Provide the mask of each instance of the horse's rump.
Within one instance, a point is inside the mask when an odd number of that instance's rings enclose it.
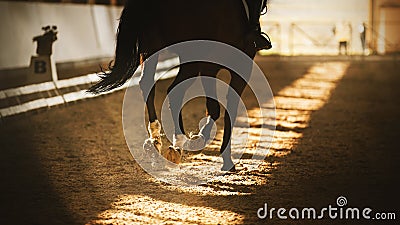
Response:
[[[204,0],[202,1],[186,0],[164,1],[158,0],[152,3],[156,4],[148,7],[153,11],[152,18],[144,21],[144,30],[141,42],[143,45],[143,52],[147,49],[158,50],[169,45],[190,40],[210,40],[219,41],[236,47],[242,50],[245,46],[245,37],[248,23],[244,8],[241,0]]]
[[[143,60],[155,52],[169,45],[190,40],[210,40],[222,42],[233,46],[245,52],[252,57],[255,53],[253,46],[247,41],[245,37],[248,26],[247,18],[243,5],[242,0],[204,0],[200,1],[188,0],[173,0],[168,1],[156,0],[151,1],[133,0],[128,0],[121,15],[117,35],[117,40],[114,64],[110,69],[111,72],[105,72],[100,75],[102,80],[90,88],[88,92],[99,93],[111,90],[122,85],[131,77],[141,62],[141,55]]]

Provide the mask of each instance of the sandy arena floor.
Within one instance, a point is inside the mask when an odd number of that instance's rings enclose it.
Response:
[[[274,142],[263,164],[256,169],[241,171],[235,174],[220,176],[215,180],[204,185],[195,187],[182,187],[166,184],[155,180],[141,169],[130,153],[124,138],[121,114],[124,92],[120,91],[113,94],[54,108],[44,111],[8,118],[0,124],[1,213],[0,224],[263,224],[285,224],[292,222],[303,224],[398,224],[398,221],[356,220],[332,220],[327,217],[323,220],[281,220],[276,217],[262,220],[257,217],[257,210],[267,202],[269,208],[296,208],[314,207],[318,210],[329,205],[336,206],[336,201],[339,196],[347,197],[347,206],[361,208],[370,207],[375,212],[397,212],[396,217],[400,217],[398,202],[399,194],[400,149],[397,142],[400,135],[400,90],[399,61],[388,60],[366,61],[348,59],[335,61],[311,58],[283,59],[260,57],[256,60],[265,73],[275,96],[277,125]],[[253,135],[258,123],[254,100],[247,91],[243,96],[249,110],[254,130],[246,131],[236,129],[233,142],[236,149],[251,148],[254,143],[237,141],[243,133]],[[190,102],[183,110],[187,131],[196,131],[197,123],[204,115],[204,102],[200,99]],[[215,140],[203,153],[187,159],[187,163],[200,162],[204,164],[218,159],[218,147],[221,137],[220,129]],[[171,80],[165,80],[158,83],[159,104]],[[247,160],[242,160],[242,165],[246,167]],[[217,128],[222,128],[221,118]]]

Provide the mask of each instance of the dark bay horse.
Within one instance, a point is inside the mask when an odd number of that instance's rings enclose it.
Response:
[[[242,0],[205,0],[201,1],[187,0],[169,0],[165,1],[155,0],[150,1],[128,0],[124,8],[119,22],[114,63],[110,68],[110,72],[105,72],[100,75],[101,81],[91,87],[88,91],[96,94],[114,89],[124,84],[134,73],[137,68],[143,63],[142,75],[140,85],[147,106],[149,119],[149,132],[154,145],[159,149],[161,148],[160,127],[158,123],[154,102],[155,91],[154,86],[154,76],[157,63],[157,57],[147,61],[150,55],[167,46],[177,43],[193,40],[210,40],[224,43],[241,50],[253,60],[256,51],[252,42],[245,37],[249,29],[247,16]],[[181,82],[198,75],[215,78],[218,71],[224,67],[219,65],[202,62],[195,62],[180,65],[179,72],[168,90],[169,92]],[[232,131],[232,123],[236,118],[236,113],[224,113],[224,132],[222,145],[220,151],[224,161],[222,169],[226,171],[235,169],[231,156],[230,142]],[[169,97],[175,101],[170,101],[170,109],[174,119],[175,127],[175,132],[177,136],[184,134],[180,112],[184,91]],[[247,84],[245,78],[228,69],[231,74],[230,87],[240,96]],[[220,107],[217,100],[206,97],[207,115],[211,122],[217,120],[220,114]],[[236,112],[239,98],[229,98],[226,111]],[[200,137],[207,140],[209,136],[211,123],[206,123],[200,132]],[[211,96],[215,96],[215,85],[204,82],[203,87],[205,92]],[[249,77],[251,73],[251,66],[245,76]]]

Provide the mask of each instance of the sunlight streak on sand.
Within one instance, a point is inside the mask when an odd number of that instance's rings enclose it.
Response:
[[[231,176],[217,176],[211,181],[223,184],[252,185],[259,185],[267,182],[268,174],[280,163],[275,163],[273,167],[268,165],[268,163],[263,163],[261,172],[255,160],[250,159],[252,155],[261,153],[270,157],[283,157],[287,155],[291,152],[303,135],[302,130],[308,127],[312,113],[322,108],[328,101],[332,92],[345,74],[349,64],[344,62],[327,62],[314,64],[305,75],[296,80],[276,94],[274,98],[276,107],[276,121],[271,121],[269,117],[271,116],[267,108],[254,108],[247,111],[249,117],[239,117],[238,120],[241,123],[249,122],[250,127],[235,126],[233,130],[232,141],[232,154],[234,159],[237,154],[240,158],[238,166],[247,169],[241,172],[237,175],[242,177],[242,183],[238,177]],[[221,162],[219,154],[209,154],[206,153],[192,156],[191,160],[204,164]],[[209,151],[219,151],[222,139],[222,131],[219,131],[215,139],[208,147]],[[260,136],[262,129],[272,125],[276,125],[272,144],[268,136]],[[255,153],[255,149],[264,150]],[[266,176],[259,176],[263,174]]]
[[[302,130],[308,127],[312,113],[322,108],[328,101],[332,92],[345,74],[349,64],[344,62],[327,62],[323,63],[316,63],[300,78],[296,80],[276,94],[274,98],[276,107],[275,114],[276,121],[271,120],[275,117],[271,113],[270,104],[261,105],[261,108],[255,108],[247,110],[248,116],[238,116],[238,125],[234,127],[231,143],[232,145],[232,155],[234,159],[238,159],[237,167],[245,169],[234,175],[225,176],[217,174],[207,183],[211,186],[220,185],[230,185],[243,186],[260,185],[266,183],[271,171],[279,165],[279,162],[275,162],[273,167],[266,162],[273,160],[273,157],[283,157],[291,153],[298,142],[303,136]],[[219,130],[213,142],[200,154],[189,156],[185,163],[194,163],[197,167],[208,168],[206,167],[214,168],[223,162],[218,152],[221,145],[223,132]],[[213,193],[216,195],[228,195],[236,194],[236,190],[231,192],[229,189],[222,192]],[[255,155],[262,157],[267,157],[260,166],[259,161],[251,158]],[[262,134],[263,129],[272,129],[276,124],[276,129],[274,133],[270,132],[263,132]],[[247,122],[250,127],[241,126]],[[271,134],[274,138],[271,144]],[[251,194],[245,191],[241,194]],[[209,190],[203,190],[209,194]]]
[[[345,74],[349,64],[344,62],[326,62],[324,63],[318,63],[311,67],[308,72],[301,78],[295,81],[290,85],[279,91],[275,97],[276,109],[276,116],[277,128],[275,134],[275,140],[271,146],[269,156],[283,157],[290,153],[292,148],[294,147],[302,136],[301,129],[308,127],[309,121],[313,112],[319,110],[326,104],[337,84]]]
[[[244,217],[234,212],[217,210],[209,207],[205,207],[189,206],[190,202],[187,202],[187,205],[159,200],[157,200],[147,196],[133,195],[122,195],[111,205],[111,209],[105,211],[98,215],[98,219],[90,222],[87,224],[184,224],[241,224]]]
[[[274,98],[276,107],[275,115],[276,121],[271,120],[275,117],[271,113],[270,104],[261,105],[261,108],[255,108],[247,110],[248,116],[239,116],[237,126],[234,127],[231,143],[232,145],[232,157],[237,160],[237,167],[245,169],[236,174],[227,176],[223,174],[214,173],[214,177],[210,178],[208,183],[204,186],[204,192],[210,195],[210,191],[207,187],[214,187],[216,191],[213,195],[237,195],[237,191],[229,189],[225,189],[221,192],[216,186],[220,185],[231,186],[248,186],[265,184],[273,169],[280,164],[274,161],[274,166],[267,163],[276,157],[281,158],[291,153],[303,135],[302,131],[308,127],[312,113],[322,108],[328,101],[332,92],[344,75],[349,65],[344,62],[326,62],[314,64],[301,78],[296,80],[276,94]],[[219,130],[213,142],[200,154],[188,156],[185,162],[201,168],[200,173],[204,169],[217,167],[222,164],[222,160],[218,152],[222,141],[223,131]],[[262,157],[268,157],[261,164],[262,169],[260,169],[260,161],[251,158],[255,155]],[[262,133],[263,129],[272,129],[276,124],[276,129],[274,133],[270,132],[266,132]],[[252,194],[244,190],[240,190],[240,194]],[[249,127],[241,125],[248,122]],[[271,134],[274,138],[271,144]],[[186,188],[185,191],[191,191],[191,189]]]
[[[170,185],[161,185],[164,189],[180,192],[189,192],[198,195],[209,196],[252,195],[251,187],[255,185],[262,185],[268,182],[269,177],[281,163],[275,159],[284,157],[290,154],[303,136],[302,130],[308,127],[312,113],[322,108],[328,101],[333,91],[346,72],[349,64],[344,62],[327,62],[314,64],[305,75],[277,93],[274,99],[276,104],[276,128],[272,145],[267,137],[260,136],[263,125],[270,126],[274,122],[269,119],[271,115],[260,113],[260,110],[267,110],[263,108],[256,108],[247,111],[249,118],[238,117],[239,122],[247,120],[251,127],[235,127],[232,136],[232,155],[240,154],[240,161],[237,166],[245,168],[236,173],[230,174],[218,173],[204,185],[185,187]],[[208,207],[196,206],[191,206],[190,202],[184,202],[176,203],[154,199],[146,196],[128,195],[122,195],[111,205],[109,209],[99,214],[98,219],[88,224],[183,224],[239,224],[243,222],[244,216],[230,211],[222,211]],[[222,160],[219,154],[219,149],[222,139],[222,131],[218,131],[214,141],[200,154],[187,156],[183,164],[190,164],[195,168],[200,169],[197,175],[201,176],[203,171],[208,168],[213,168],[217,165],[221,165]],[[267,157],[260,166],[251,156],[256,148],[261,149]],[[244,149],[246,154],[242,154]]]

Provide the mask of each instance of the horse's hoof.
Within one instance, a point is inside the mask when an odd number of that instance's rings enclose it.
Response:
[[[222,168],[221,167],[221,171],[234,172],[236,172],[236,168],[234,164],[233,163],[231,164],[224,164]]]
[[[153,140],[150,138],[149,138],[145,140],[143,144],[143,149],[147,152],[152,150],[156,150],[154,144],[153,145]]]
[[[184,145],[184,149],[190,151],[199,151],[205,148],[206,144],[206,141],[203,135],[194,135],[190,137],[191,138],[187,140]]]
[[[172,145],[176,147],[174,148],[180,148],[182,150],[184,149],[184,145],[185,143],[188,139],[185,134],[174,134],[173,137],[173,141]]]
[[[151,138],[153,139],[153,143],[154,147],[159,151],[157,152],[161,152],[162,146],[162,144],[161,137],[159,136],[155,138]]]
[[[162,145],[161,134],[161,125],[158,120],[156,120],[153,122],[148,124],[148,131],[150,135],[150,138],[149,138],[152,142],[154,146],[158,151],[159,152],[161,152]]]
[[[172,146],[168,146],[170,147],[165,151],[164,156],[166,159],[176,164],[182,163],[181,162],[182,154],[180,148],[176,148]]]
[[[155,151],[161,152],[162,142],[161,144],[161,139],[147,138],[149,139],[146,139],[143,145],[143,149],[146,151],[157,150]]]

